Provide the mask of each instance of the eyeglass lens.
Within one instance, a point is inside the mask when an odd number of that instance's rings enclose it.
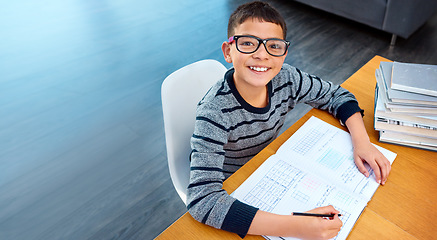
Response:
[[[236,41],[237,49],[242,52],[245,53],[252,53],[256,51],[259,47],[262,41],[257,38],[249,36],[243,36],[238,38]],[[265,41],[265,47],[268,53],[275,56],[281,56],[285,54],[287,49],[287,45],[285,41],[273,39],[270,39]]]

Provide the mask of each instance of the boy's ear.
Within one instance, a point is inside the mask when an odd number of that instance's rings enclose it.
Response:
[[[223,42],[222,47],[222,51],[226,62],[231,63],[232,63],[232,61],[230,53],[231,49],[231,45],[227,42],[225,42],[227,41]]]

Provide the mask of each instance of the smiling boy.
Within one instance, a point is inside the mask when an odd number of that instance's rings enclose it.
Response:
[[[354,147],[354,156],[356,165],[363,174],[370,175],[362,163],[367,162],[374,171],[377,181],[384,184],[390,171],[390,163],[370,142],[362,120],[361,110],[354,96],[347,90],[284,63],[290,43],[286,41],[286,27],[285,22],[278,12],[269,5],[260,1],[241,5],[230,17],[228,27],[228,41],[222,44],[222,50],[226,61],[233,64],[233,68],[227,71],[223,80],[216,83],[209,91],[198,105],[195,128],[191,141],[192,149],[190,183],[188,187],[188,210],[195,219],[213,227],[237,233],[242,237],[248,234],[278,236],[287,236],[316,239],[326,239],[335,237],[343,224],[337,215],[330,219],[272,214],[243,203],[230,196],[222,189],[224,180],[237,170],[271,142],[275,139],[285,120],[285,116],[297,103],[304,102],[314,107],[328,111],[346,125],[350,133]],[[309,212],[326,214],[339,214],[331,205],[314,209]]]

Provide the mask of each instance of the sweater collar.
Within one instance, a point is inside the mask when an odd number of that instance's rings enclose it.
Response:
[[[268,112],[271,107],[272,86],[272,82],[271,81],[267,84],[268,94],[268,103],[266,107],[260,108],[255,107],[246,102],[240,94],[237,89],[235,85],[233,75],[235,71],[234,68],[230,68],[225,74],[225,80],[229,86],[233,95],[243,108],[248,111],[254,113],[263,114]]]

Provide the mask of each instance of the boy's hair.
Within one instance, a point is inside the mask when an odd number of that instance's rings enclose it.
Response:
[[[259,1],[254,1],[256,2],[247,3],[239,6],[231,15],[229,19],[228,26],[228,38],[234,35],[235,28],[241,24],[245,21],[250,18],[257,19],[261,21],[269,22],[274,23],[280,25],[283,31],[283,39],[286,39],[287,30],[285,21],[278,11],[271,6],[267,3]]]

